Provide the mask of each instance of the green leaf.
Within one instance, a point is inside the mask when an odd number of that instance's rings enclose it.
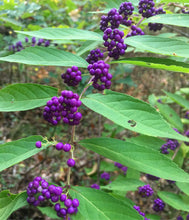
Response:
[[[133,143],[139,145],[145,146],[149,148],[151,148],[155,150],[158,150],[159,151],[161,146],[166,143],[165,142],[165,141],[159,138],[147,136],[145,135],[141,135],[139,136],[126,139],[127,142]]]
[[[17,194],[13,194],[8,191],[10,190],[5,190],[0,192],[0,220],[6,220],[13,212],[22,207],[27,205],[28,204],[26,200],[27,196],[26,192],[24,192]]]
[[[142,23],[158,23],[172,25],[180,26],[185,27],[189,27],[189,15],[187,14],[162,14],[154,16],[153,16],[149,18],[144,20]]]
[[[181,106],[187,109],[188,111],[189,107],[189,101],[188,101],[184,98],[181,96],[177,94],[175,94],[165,91],[163,91],[168,97]]]
[[[187,64],[183,62],[179,62],[169,59],[164,58],[146,57],[134,57],[132,58],[128,58],[122,59],[115,61],[110,62],[113,63],[127,63],[150,68],[167,70],[169,71],[178,72],[189,73],[189,64]]]
[[[148,219],[153,220],[161,220],[161,216],[152,214],[147,214],[144,216]]]
[[[36,207],[41,211],[42,214],[46,215],[52,219],[63,219],[59,217],[58,218],[56,211],[51,207],[38,207],[40,206]]]
[[[2,21],[7,22],[19,27],[23,27],[23,24],[20,22],[12,18],[4,17],[0,17],[0,20],[4,20]]]
[[[183,41],[167,38],[160,37],[156,36],[144,35],[140,35],[142,36],[137,36],[129,37],[125,39],[125,43],[138,49],[143,50],[150,52],[155,53],[166,55],[182,57],[186,57],[189,58],[189,44]]]
[[[10,142],[3,144],[0,145],[0,172],[5,169],[26,159],[36,154],[45,149],[50,145],[52,144],[50,143],[46,143],[41,136],[31,136],[26,138],[25,138]],[[35,143],[38,141],[42,141],[43,145],[41,148],[36,148]]]
[[[130,204],[124,203],[121,201],[102,191],[90,188],[82,187],[72,187],[74,188],[69,191],[73,198],[77,198],[79,200],[80,204],[78,208],[79,212],[83,217],[84,219],[89,220],[107,220],[120,219],[135,220],[139,220],[144,218],[138,214]]]
[[[92,139],[86,139],[79,142],[82,146],[95,152],[112,160],[120,163],[124,165],[146,173],[166,179],[178,181],[183,182],[189,182],[189,175],[177,166],[171,159],[157,151],[144,145],[138,145],[133,143],[127,142],[121,140],[110,138],[94,138]]]
[[[1,57],[0,59],[1,61],[14,62],[27,64],[32,65],[52,66],[71,66],[76,65],[76,66],[85,68],[89,65],[88,64],[85,60],[80,57],[68,52],[53,48],[49,48],[45,47],[36,46],[34,47],[29,47],[21,51],[11,55],[5,57]]]
[[[183,125],[180,118],[176,112],[168,105],[159,103],[157,102],[156,104],[160,112],[165,118],[173,127],[178,129],[179,131],[183,131]]]
[[[23,111],[36,108],[45,105],[47,101],[53,97],[53,96],[57,96],[57,89],[52,87],[43,85],[35,84],[31,83],[31,84],[27,83],[25,84],[13,84],[4,88],[0,90],[0,111],[3,112],[19,111]]]
[[[184,94],[189,95],[189,88],[180,88],[180,92]]]
[[[189,196],[189,183],[181,182],[176,182],[177,187],[179,187],[179,189]]]
[[[117,179],[113,181],[109,184],[105,186],[102,186],[99,188],[104,189],[105,189],[113,191],[120,191],[124,192],[131,191],[135,191],[139,186],[143,186],[145,185],[142,181],[134,179],[127,178],[125,177],[119,176],[116,178]]]
[[[91,50],[95,48],[96,48],[99,43],[98,41],[88,41],[84,42],[81,46],[81,47],[78,48],[77,51],[76,50],[78,56],[80,56],[86,52]]]
[[[73,28],[44,28],[37,31],[16,31],[19,33],[27,35],[45,39],[54,40],[62,39],[73,40],[88,40],[103,41],[102,37],[100,34],[90,31]]]
[[[155,136],[171,138],[181,140],[187,140],[189,139],[181,135],[174,131],[156,110],[150,105],[142,101],[121,93],[115,92],[106,89],[106,95],[98,94],[93,94],[89,95],[85,98],[82,99],[82,103],[94,111],[106,117],[114,122],[119,125],[130,130],[151,136]]]
[[[126,177],[129,179],[138,179],[136,180],[140,179],[140,172],[137,170],[132,168],[128,168],[126,173]]]
[[[116,168],[113,163],[108,162],[104,161],[101,161],[100,164],[100,171],[110,172],[113,171],[117,170],[117,166]]]
[[[161,191],[159,191],[158,194],[159,197],[166,203],[174,208],[178,210],[180,210],[184,211],[189,212],[189,198],[188,196],[175,194],[171,192]]]

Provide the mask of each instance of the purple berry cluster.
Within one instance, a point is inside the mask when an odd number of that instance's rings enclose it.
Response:
[[[164,210],[165,204],[161,199],[158,198],[154,200],[153,209],[153,210],[157,212],[162,211]]]
[[[122,2],[120,6],[118,12],[117,9],[113,8],[109,11],[107,16],[103,15],[102,14],[100,24],[100,28],[103,32],[108,28],[115,29],[119,27],[120,24],[127,25],[125,26],[130,26],[132,24],[132,20],[129,20],[129,16],[133,14],[134,8],[134,7],[131,2]]]
[[[100,189],[100,186],[97,184],[95,183],[90,186],[90,187],[98,190]]]
[[[184,220],[182,216],[178,216],[177,219],[178,220]]]
[[[129,37],[139,35],[144,35],[144,32],[138,27],[134,25],[131,26],[131,32],[130,30],[129,35],[128,33],[126,37]]]
[[[27,202],[35,206],[39,206],[42,202],[46,200],[50,200],[53,203],[55,203],[54,206],[55,211],[57,212],[57,216],[65,218],[64,217],[69,214],[73,214],[77,213],[77,209],[79,205],[79,203],[78,199],[70,199],[67,195],[63,193],[63,189],[61,187],[53,185],[49,185],[49,183],[40,177],[36,177],[33,181],[28,184],[27,193],[28,197],[27,198]],[[64,208],[62,208],[60,202],[64,203]]]
[[[128,168],[128,167],[125,166],[117,162],[114,162],[114,166],[119,167],[117,168],[121,169],[124,173],[125,176]]]
[[[132,15],[134,10],[134,7],[131,2],[125,2],[121,3],[121,4],[119,8],[119,12],[120,16],[122,13],[123,15],[122,14],[123,18],[121,24],[123,24],[127,26],[130,26],[132,24],[132,20],[128,20],[128,16]]]
[[[145,216],[145,213],[144,213],[140,211],[140,207],[135,205],[133,207],[140,215],[144,217],[144,220],[149,220],[151,219],[147,219]]]
[[[116,8],[112,8],[108,13],[108,15],[107,16],[103,15],[101,16],[100,27],[101,30],[104,31],[108,28],[109,28],[113,29],[118,28],[121,23],[123,19],[122,15],[120,15]],[[109,24],[110,22],[110,26]]]
[[[94,76],[93,80],[93,84],[92,84],[94,88],[100,90],[98,91],[103,91],[105,89],[109,89],[111,85],[111,83],[112,75],[108,72],[109,70],[109,64],[107,64],[102,60],[100,60],[95,63],[91,64],[88,65],[88,70],[91,75]]]
[[[178,141],[176,140],[168,139],[166,143],[162,145],[160,149],[161,153],[165,154],[169,154],[168,148],[169,149],[174,151],[179,145]]]
[[[16,42],[15,46],[14,44],[9,46],[9,50],[14,52],[18,52],[24,49],[26,48],[24,47],[34,46],[32,47],[37,46],[42,46],[46,47],[50,46],[50,42],[49,40],[39,39],[38,40],[34,37],[32,37],[31,42],[30,46],[29,44],[28,46],[29,41],[28,37],[25,37],[25,41],[24,43],[20,41]]]
[[[189,10],[187,11],[184,9],[183,8],[181,12],[184,14],[189,14]]]
[[[147,179],[154,181],[161,179],[160,178],[156,176],[154,176],[150,174],[146,174]]]
[[[48,101],[44,109],[43,116],[45,120],[46,120],[53,125],[57,125],[60,120],[62,119],[63,123],[65,123],[71,125],[77,125],[79,124],[82,117],[82,115],[79,111],[78,113],[78,107],[82,104],[80,100],[79,101],[79,96],[77,93],[73,93],[72,91],[65,90],[61,92],[61,96],[59,97],[54,96],[51,100]]]
[[[155,4],[153,0],[140,0],[139,3],[138,10],[139,8],[139,13],[143,15],[141,16],[148,18],[152,16],[153,16],[154,12],[155,12],[155,8],[154,6]]]
[[[79,71],[77,66],[72,66],[72,67],[67,69],[66,72],[61,75],[61,76],[64,81],[64,83],[65,83],[69,86],[73,86],[73,87],[78,85],[82,79],[81,73],[80,69]]]
[[[184,118],[189,119],[189,111],[187,111],[184,116]]]
[[[104,55],[98,47],[97,49],[93,50],[92,49],[86,59],[86,61],[90,64],[92,64],[98,61],[100,59],[98,58],[103,58]]]
[[[166,183],[173,184],[177,181],[169,180],[165,180],[168,182]]]
[[[185,131],[184,135],[187,137],[189,137],[189,130]],[[189,142],[183,142],[188,146],[189,146]]]
[[[124,34],[124,32],[117,29],[112,30],[111,28],[107,28],[104,32],[103,39],[105,42],[104,41],[104,46],[107,47],[108,53],[109,56],[115,58],[113,59],[118,59],[120,55],[124,55],[125,51],[128,45],[124,44],[124,38],[123,40]]]
[[[103,172],[101,175],[101,179],[109,180],[110,178],[110,174],[106,172]]]
[[[148,24],[149,30],[154,31],[154,32],[162,29],[163,25],[164,24],[156,23],[150,23]],[[154,16],[160,14],[165,14],[166,12],[162,9],[164,8],[160,8],[156,9],[154,14],[151,16]]]
[[[153,195],[154,191],[153,190],[150,186],[149,184],[147,185],[146,185],[139,187],[139,190],[138,188],[139,192],[138,190],[139,194],[143,197],[148,197],[152,195]]]

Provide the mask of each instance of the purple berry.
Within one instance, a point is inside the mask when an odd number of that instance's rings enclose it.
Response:
[[[44,47],[45,46],[46,47],[50,46],[50,41],[49,40],[45,41]]]
[[[73,214],[75,212],[75,208],[71,206],[71,207],[68,208],[67,211],[68,214]]]
[[[54,195],[54,196],[51,197],[51,201],[54,202],[58,202],[59,198],[59,197]]]
[[[32,44],[35,44],[36,42],[36,38],[34,37],[32,37]]]
[[[42,146],[42,142],[41,141],[37,141],[35,145],[37,148],[41,148]]]
[[[56,203],[54,207],[54,208],[56,212],[60,211],[61,208],[60,203]]]
[[[66,199],[64,202],[64,204],[66,207],[70,207],[72,204],[72,200],[70,199]]]
[[[39,195],[38,198],[39,201],[44,201],[45,199],[45,197],[41,195]]]
[[[184,220],[182,216],[178,216],[177,219],[178,220]]]
[[[57,186],[51,185],[48,187],[48,190],[49,192],[54,194],[54,191],[56,187]]]
[[[71,145],[67,143],[65,145],[64,143],[63,149],[65,152],[69,152],[71,149]]]
[[[64,202],[65,201],[67,197],[66,194],[61,194],[60,199],[61,202]]]
[[[63,143],[59,142],[60,143],[57,143],[55,147],[56,147],[57,150],[62,150],[64,146]]]
[[[68,158],[67,164],[69,167],[73,167],[75,164],[75,160],[71,158],[69,160]]]
[[[68,211],[64,208],[61,208],[59,212],[60,212],[61,216],[66,216],[67,212]]]
[[[46,182],[45,180],[41,182],[42,189],[43,188],[47,188],[48,186],[48,182]]]
[[[77,208],[79,205],[79,200],[75,198],[75,199],[72,200],[72,203],[73,207]]]

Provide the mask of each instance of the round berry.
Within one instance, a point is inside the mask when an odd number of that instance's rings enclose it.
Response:
[[[66,207],[70,207],[72,204],[72,200],[70,199],[66,199],[64,202],[64,204]]]
[[[67,211],[68,214],[73,214],[75,211],[74,206],[73,208],[72,206],[68,208]]]
[[[75,199],[72,200],[72,203],[73,207],[77,208],[79,205],[79,200],[75,198]]]
[[[63,191],[61,187],[55,187],[54,192],[54,194],[58,196],[61,195],[62,191]]]
[[[71,158],[69,160],[68,158],[67,164],[69,167],[73,167],[75,164],[75,160]]]
[[[71,145],[67,143],[65,145],[64,143],[63,149],[65,152],[69,152],[71,149]]]
[[[42,142],[41,141],[37,141],[35,145],[37,148],[41,148],[42,146]]]
[[[64,208],[61,208],[60,211],[59,211],[62,216],[66,216],[67,212],[68,211]]]
[[[61,194],[60,199],[61,202],[64,202],[65,201],[67,197],[66,194]]]
[[[60,203],[56,203],[54,207],[55,211],[58,211],[56,212],[60,211],[61,208]]]
[[[60,143],[57,143],[55,147],[56,147],[57,150],[62,150],[64,146],[63,143],[59,142]]]
[[[52,196],[51,199],[52,202],[58,202],[59,198],[58,196]]]

